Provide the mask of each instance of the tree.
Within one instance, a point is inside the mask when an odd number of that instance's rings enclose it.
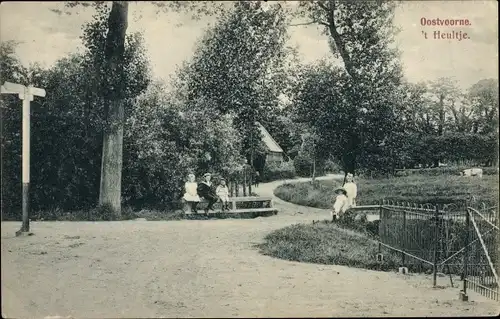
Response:
[[[104,122],[99,200],[99,206],[109,205],[119,217],[121,210],[121,184],[123,141],[124,111],[128,100],[132,99],[145,89],[149,81],[148,77],[147,64],[141,44],[142,40],[138,34],[127,37],[126,33],[128,22],[128,2],[116,1],[111,4],[111,9],[103,2],[94,2],[96,13],[93,21],[87,25],[83,39],[89,53],[88,67],[94,70],[93,82],[99,99],[103,102],[102,117]],[[66,6],[87,5],[87,3],[69,2]]]
[[[103,136],[103,145],[99,205],[109,205],[117,215],[121,215],[121,184],[123,148],[124,105],[128,87],[121,82],[125,77],[125,51],[126,34],[128,23],[128,11],[129,3],[125,1],[113,1],[107,17],[107,32],[105,38],[105,45],[101,48],[106,63],[102,66],[106,76],[103,83],[106,89],[104,103],[104,116],[106,125]],[[191,2],[172,1],[168,3],[160,2],[153,2],[160,9],[177,11],[188,10],[192,12],[194,18],[207,14],[211,14],[223,9],[224,5]],[[67,9],[79,6],[93,6],[98,10],[106,7],[106,1],[96,1],[92,3],[79,1],[66,2]],[[61,14],[61,11],[55,13]]]
[[[328,121],[329,112],[321,112],[324,125],[344,127],[341,131],[337,129],[337,148],[343,148],[341,162],[346,173],[356,171],[358,164],[369,169],[382,164],[373,162],[375,157],[371,156],[378,150],[374,149],[399,129],[395,114],[398,89],[402,75],[397,50],[390,46],[396,31],[392,22],[395,5],[393,1],[361,1],[357,2],[347,1],[301,1],[293,16],[308,20],[294,25],[315,24],[322,27],[324,33],[328,35],[334,56],[342,60],[345,68],[334,71],[340,74],[344,73],[333,85],[342,87],[340,94],[334,103],[342,105],[344,117]],[[329,131],[326,127],[317,128],[319,133]],[[328,144],[328,139],[323,135],[322,141]],[[326,77],[328,72],[322,71]]]
[[[498,80],[494,79],[484,79],[479,81],[470,87],[466,95],[467,103],[470,109],[472,121],[472,131],[475,133],[481,133],[485,134],[494,133],[498,126],[498,115],[499,103]]]
[[[279,96],[287,82],[282,79],[286,76],[287,50],[285,43],[287,39],[285,16],[279,5],[273,5],[266,11],[260,10],[254,4],[247,2],[234,2],[234,9],[221,15],[213,28],[209,29],[197,46],[192,62],[184,66],[176,86],[185,91],[187,101],[204,101],[198,105],[208,107],[210,119],[229,114],[233,120],[234,127],[243,135],[242,153],[252,164],[260,139],[260,135],[255,122],[267,122],[278,110]]]
[[[456,84],[451,78],[440,78],[439,79],[429,84],[429,89],[431,108],[434,112],[436,119],[437,135],[440,136],[444,134],[447,125],[448,115],[453,112],[455,116],[455,120],[459,120],[455,105],[460,102],[461,93]]]

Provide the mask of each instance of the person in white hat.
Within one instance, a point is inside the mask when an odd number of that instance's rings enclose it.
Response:
[[[352,173],[348,173],[346,177],[346,182],[343,187],[345,189],[347,198],[348,198],[349,203],[349,207],[353,207],[356,206],[357,189],[357,185],[355,184],[353,175]]]
[[[335,202],[333,206],[333,210],[331,211],[331,215],[332,221],[334,221],[338,218],[340,218],[342,214],[346,212],[349,207],[349,203],[346,190],[342,187],[340,187],[334,190],[336,195]]]

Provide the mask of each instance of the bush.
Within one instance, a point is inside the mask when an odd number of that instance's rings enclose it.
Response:
[[[326,160],[323,166],[323,169],[324,173],[337,173],[342,172],[342,168],[334,161],[330,160]]]
[[[379,263],[376,259],[378,247],[376,241],[363,234],[346,229],[342,229],[337,225],[333,223],[317,223],[312,225],[299,224],[286,227],[272,232],[265,237],[265,242],[257,246],[262,254],[282,259],[293,261],[323,264],[343,265],[353,267],[387,271],[397,269],[399,262],[395,256],[391,255],[385,256],[384,261]]]
[[[295,167],[294,169],[293,161],[286,161],[288,162],[283,162],[279,164],[271,163],[265,166],[261,179],[264,182],[268,182],[276,180],[291,179],[296,177]]]
[[[297,176],[304,177],[310,177],[312,172],[312,164],[313,164],[311,160],[308,156],[306,156],[299,152],[299,154],[294,158],[293,162],[294,166]]]
[[[400,161],[399,165],[404,166],[410,166],[418,163],[430,165],[439,161],[444,162],[460,162],[467,161],[487,166],[498,162],[497,154],[498,146],[498,138],[497,134],[484,134],[456,133],[450,132],[440,136],[431,135],[417,136],[409,136],[412,141],[405,146],[401,158],[407,159],[405,163]]]

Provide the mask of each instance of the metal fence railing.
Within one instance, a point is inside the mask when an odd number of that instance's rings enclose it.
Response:
[[[492,299],[498,300],[498,278],[497,269],[499,256],[497,247],[498,224],[497,207],[485,208],[480,210],[469,207],[465,201],[461,204],[441,205],[425,205],[384,201],[380,207],[379,242],[379,253],[384,248],[397,255],[401,256],[401,266],[413,272],[433,274],[433,285],[437,286],[437,275],[447,275],[453,287],[453,277],[458,275],[463,282],[465,295],[468,288],[480,293]]]
[[[494,207],[482,209],[476,209],[472,207],[467,207],[467,218],[466,222],[468,231],[467,238],[468,244],[464,250],[464,264],[465,270],[463,290],[465,294],[468,288],[485,296],[495,300],[499,300],[498,260],[499,256],[498,236],[499,228],[497,214],[498,208]]]

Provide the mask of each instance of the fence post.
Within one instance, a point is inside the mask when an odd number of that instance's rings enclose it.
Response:
[[[406,215],[407,211],[403,210],[403,233],[402,231],[403,239],[403,245],[402,243],[403,248],[401,253],[402,261],[402,267],[405,267],[405,255],[404,251],[408,250],[407,249],[406,244],[407,243],[406,236]]]
[[[249,173],[248,186],[249,191],[249,196],[252,196],[252,172]]]
[[[434,217],[435,221],[434,232],[434,239],[433,260],[433,287],[436,287],[437,283],[437,252],[439,241],[439,229],[438,225],[439,213],[439,209],[437,205],[435,207],[435,212]]]
[[[247,195],[247,188],[246,190],[247,184],[246,186],[247,182],[246,173],[245,171],[243,174],[243,196],[246,197]]]
[[[383,225],[384,220],[383,217],[383,206],[385,203],[385,201],[383,199],[380,203],[379,212],[379,221],[380,219],[379,226],[379,236],[380,240],[384,240],[383,239],[385,235],[384,233],[385,229]]]
[[[464,213],[465,211],[465,230],[466,228],[465,236],[463,266],[463,272],[462,276],[463,284],[463,288],[461,292],[460,293],[460,297],[462,301],[466,301],[468,300],[467,295],[467,284],[468,266],[469,260],[468,262],[470,235],[470,216],[468,211],[467,202],[465,202]]]

